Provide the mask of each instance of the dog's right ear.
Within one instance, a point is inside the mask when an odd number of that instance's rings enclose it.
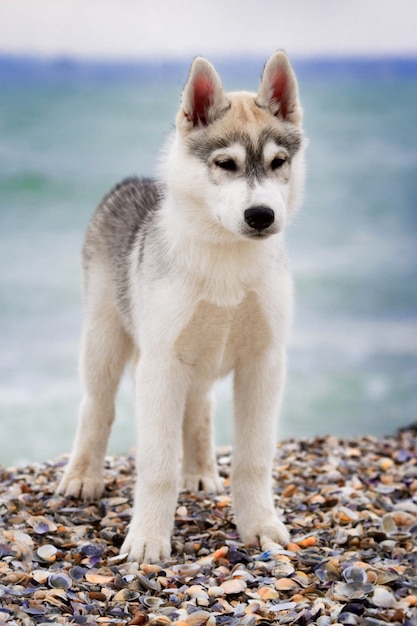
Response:
[[[177,123],[178,127],[187,130],[200,127],[201,128],[206,126],[213,122],[223,111],[229,107],[229,103],[224,92],[220,78],[213,66],[207,60],[202,57],[197,57],[192,64],[187,82],[182,93],[181,105],[177,119]]]

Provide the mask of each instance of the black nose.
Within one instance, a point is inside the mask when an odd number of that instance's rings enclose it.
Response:
[[[260,231],[264,230],[270,226],[274,221],[274,211],[268,207],[262,206],[255,206],[245,210],[244,217],[246,223],[252,228],[260,232]]]

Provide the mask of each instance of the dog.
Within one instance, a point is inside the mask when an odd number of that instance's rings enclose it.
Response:
[[[85,316],[82,333],[80,368],[84,391],[73,451],[58,488],[59,494],[87,499],[99,498],[103,490],[103,462],[114,414],[114,398],[127,361],[133,361],[137,426],[137,473],[132,518],[121,552],[137,562],[160,562],[169,558],[175,510],[179,488],[217,492],[223,488],[217,470],[212,431],[212,386],[217,379],[234,371],[234,447],[231,476],[233,512],[242,543],[266,549],[289,543],[289,533],[275,511],[272,490],[272,470],[275,447],[275,426],[285,381],[286,359],[285,346],[292,315],[293,289],[283,236],[286,224],[300,202],[304,171],[302,117],[295,74],[286,54],[279,50],[265,63],[258,92],[225,92],[216,69],[202,56],[194,59],[182,96],[175,127],[162,156],[158,180],[132,178],[124,180],[107,195],[94,214],[86,234],[83,250]]]

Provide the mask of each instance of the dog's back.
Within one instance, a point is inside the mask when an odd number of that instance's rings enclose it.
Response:
[[[113,188],[100,204],[92,218],[86,234],[82,253],[86,296],[90,287],[88,277],[91,270],[96,271],[102,268],[104,273],[112,278],[112,285],[117,307],[124,319],[129,308],[129,299],[128,288],[132,249],[137,250],[139,263],[143,254],[148,229],[160,206],[161,196],[160,186],[154,179],[132,177],[124,180]]]

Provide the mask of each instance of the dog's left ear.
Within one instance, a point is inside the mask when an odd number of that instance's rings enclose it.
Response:
[[[229,107],[229,103],[225,95],[220,78],[213,66],[207,60],[202,57],[197,57],[192,64],[187,82],[183,90],[180,110],[178,115],[177,122],[178,126],[188,130],[197,127],[203,127],[208,125],[212,122],[225,110]]]
[[[257,104],[262,107],[269,109],[273,115],[287,121],[297,125],[301,125],[302,114],[302,110],[299,103],[297,82],[287,55],[283,51],[279,51],[272,55],[266,64],[263,72],[257,98]]]

